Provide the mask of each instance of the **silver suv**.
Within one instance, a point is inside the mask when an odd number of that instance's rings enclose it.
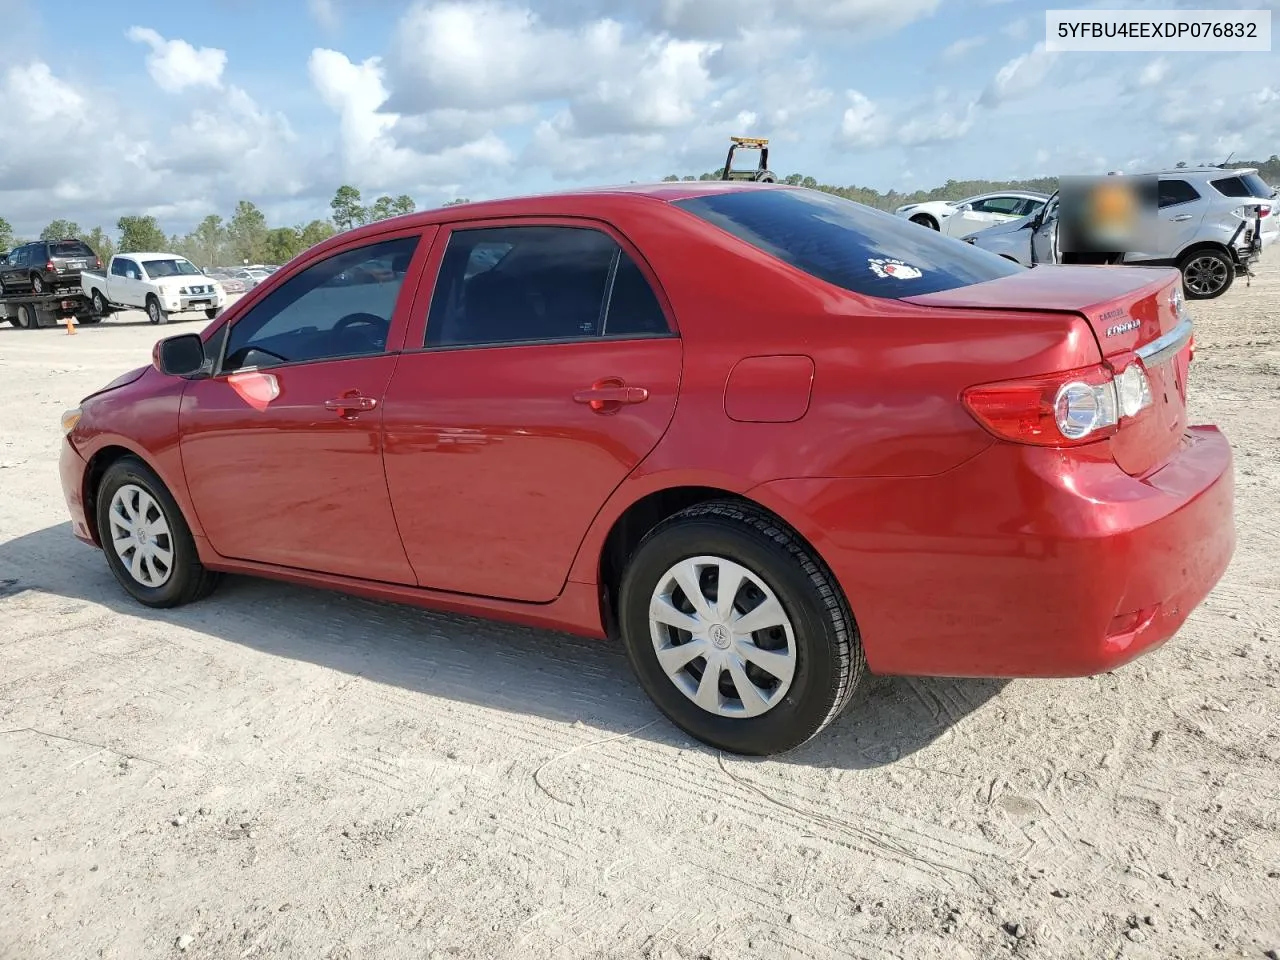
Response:
[[[1230,169],[1206,166],[1157,172],[1157,226],[1153,240],[1156,249],[1120,254],[1119,262],[1138,265],[1175,266],[1182,272],[1186,296],[1190,299],[1212,299],[1224,294],[1238,274],[1249,274],[1251,265],[1258,260],[1263,246],[1263,234],[1270,224],[1275,192],[1261,179],[1256,169]],[[1058,196],[1055,192],[1039,213],[982,231],[964,240],[1029,267],[1041,263],[1063,263],[1058,246]]]

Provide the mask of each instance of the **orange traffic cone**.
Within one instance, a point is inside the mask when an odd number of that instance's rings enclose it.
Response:
[[[68,316],[66,320],[67,335],[74,335],[76,334],[74,317]]]

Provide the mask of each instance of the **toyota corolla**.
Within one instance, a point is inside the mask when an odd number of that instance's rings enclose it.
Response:
[[[1042,267],[1033,270],[836,196],[785,186],[673,183],[467,204],[382,221],[326,240],[272,275],[204,329],[158,342],[150,364],[124,375],[65,415],[61,474],[76,536],[102,549],[116,580],[141,603],[164,608],[204,598],[222,572],[264,576],[622,641],[642,687],[673,722],[705,742],[736,753],[771,754],[799,745],[832,721],[857,693],[863,673],[989,677],[1070,677],[1108,671],[1168,640],[1215,585],[1234,551],[1232,457],[1220,431],[1186,421],[1192,326],[1174,269]]]

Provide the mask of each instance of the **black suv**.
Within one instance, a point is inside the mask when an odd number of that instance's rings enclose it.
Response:
[[[0,266],[0,295],[26,292],[41,294],[63,288],[80,286],[80,272],[85,269],[101,269],[101,260],[87,244],[76,238],[58,240],[36,241],[22,245],[10,251]]]

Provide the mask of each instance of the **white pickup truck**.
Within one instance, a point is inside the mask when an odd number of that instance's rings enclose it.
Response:
[[[205,274],[187,259],[172,253],[147,252],[113,255],[104,274],[82,270],[80,277],[81,289],[90,299],[93,313],[101,317],[118,310],[144,309],[153,325],[167,323],[169,314],[202,310],[207,318],[212,319],[226,302],[226,294],[220,283]]]

